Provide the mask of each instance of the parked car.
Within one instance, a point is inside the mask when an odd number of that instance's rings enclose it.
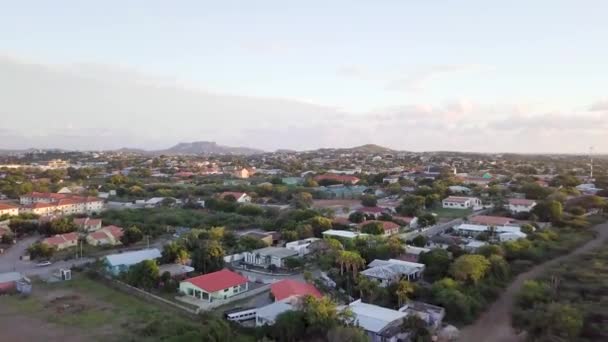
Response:
[[[51,262],[47,260],[48,261],[42,261],[36,264],[37,267],[43,267],[50,266],[52,263]]]

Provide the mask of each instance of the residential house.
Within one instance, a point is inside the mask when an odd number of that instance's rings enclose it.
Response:
[[[472,190],[467,187],[456,185],[452,186],[450,186],[449,185],[448,190],[452,193],[469,194],[471,191]]]
[[[89,197],[77,196],[69,194],[43,193],[34,192],[20,197],[20,204],[24,206],[20,209],[24,212],[31,213],[43,216],[48,215],[66,215],[85,214],[98,213],[102,211],[104,203],[102,199],[95,197]]]
[[[255,318],[256,319],[255,326],[257,327],[261,327],[265,325],[272,326],[275,322],[277,317],[281,314],[285,312],[295,310],[296,308],[288,299],[283,301],[277,301],[268,305],[256,309],[256,313]]]
[[[525,199],[512,198],[508,200],[508,202],[507,207],[509,211],[516,214],[517,213],[527,213],[531,212],[534,207],[536,206],[537,202],[533,200]]]
[[[248,291],[248,280],[244,276],[226,269],[195,277],[186,279],[180,283],[179,288],[180,293],[204,301],[212,302],[218,300],[223,300],[244,292]]]
[[[252,251],[244,252],[242,257],[244,257],[243,262],[249,264],[257,266],[265,267],[269,267],[272,265],[279,268],[283,268],[284,266],[285,259],[292,257],[299,257],[298,251],[286,248],[280,247],[264,247],[266,248],[257,249]]]
[[[285,177],[283,178],[282,179],[282,183],[289,186],[294,186],[301,185],[303,184],[305,179],[301,177]]]
[[[108,255],[103,258],[103,262],[108,273],[116,276],[123,272],[128,271],[130,267],[143,261],[148,260],[155,260],[161,257],[161,253],[159,249],[155,248],[147,249]]]
[[[375,219],[377,219],[383,215],[381,214],[392,214],[392,212],[390,209],[376,206],[377,207],[362,207],[356,210],[359,212],[367,216],[368,217],[372,217]]]
[[[393,221],[404,227],[411,228],[416,228],[418,225],[418,219],[417,217],[397,216],[392,216]]]
[[[289,242],[285,244],[285,248],[296,251],[300,257],[304,256],[310,253],[309,246],[314,242],[320,240],[319,238],[316,238],[312,237],[314,238],[309,238],[301,240],[293,241]]]
[[[387,184],[394,184],[399,182],[400,176],[401,175],[391,175],[384,177],[382,181]]]
[[[368,265],[369,268],[361,272],[361,274],[371,279],[379,281],[381,287],[386,287],[389,285],[402,279],[406,279],[410,281],[416,280],[422,277],[422,274],[425,268],[424,264],[405,261],[395,259],[383,260],[376,259]]]
[[[76,246],[78,245],[79,235],[74,232],[70,233],[62,234],[55,235],[51,237],[46,238],[41,242],[48,245],[58,250],[61,250]]]
[[[322,295],[316,287],[311,284],[306,283],[297,281],[290,279],[285,279],[272,284],[270,290],[273,297],[275,301],[281,301],[288,298],[295,297],[300,297],[309,295],[320,299]]]
[[[384,231],[383,236],[390,236],[399,233],[400,227],[399,225],[393,222],[389,221],[383,221],[369,220],[363,222],[359,224],[359,229],[364,229],[362,228],[369,224],[379,223]]]
[[[442,207],[452,209],[469,209],[478,210],[483,208],[481,200],[475,197],[466,197],[454,196],[450,196],[442,200]]]
[[[331,185],[326,187],[318,187],[319,191],[323,194],[324,198],[335,199],[357,199],[361,197],[368,188],[369,187],[363,186],[355,186],[335,185]]]
[[[409,300],[403,307],[398,310],[404,312],[409,316],[413,315],[417,316],[425,322],[429,330],[433,331],[441,327],[444,317],[445,319],[446,312],[444,308],[439,306],[434,305],[418,301],[413,301]]]
[[[412,262],[418,262],[419,258],[422,253],[427,253],[431,251],[431,249],[427,248],[414,246],[410,245],[405,245],[404,249],[405,253],[399,256],[398,259],[400,260]]]
[[[454,227],[454,230],[461,235],[475,237],[482,233],[492,233],[498,236],[502,234],[508,233],[510,234],[515,233],[521,237],[526,237],[526,234],[521,232],[521,227],[517,226],[498,226],[488,225],[470,224],[464,223]],[[510,238],[514,235],[509,235]]]
[[[328,173],[326,174],[318,175],[313,178],[317,182],[330,181],[338,183],[348,184],[353,185],[357,184],[360,180],[358,177],[350,175]]]
[[[495,226],[501,226],[512,225],[514,219],[512,218],[496,216],[481,215],[477,215],[469,218],[469,223],[478,225]]]
[[[17,216],[19,213],[19,208],[20,207],[9,204],[4,203],[0,203],[0,216],[6,216],[4,215],[11,216]]]
[[[348,307],[353,314],[355,322],[366,332],[371,342],[395,342],[406,339],[408,334],[404,332],[403,323],[408,314],[407,313],[371,304],[363,303],[360,299],[349,304]]]
[[[241,192],[224,192],[219,195],[219,198],[224,199],[228,196],[234,197],[237,203],[249,203],[251,202],[251,198],[247,193]]]
[[[269,232],[255,231],[249,231],[239,236],[242,237],[247,237],[255,239],[260,241],[266,244],[266,246],[271,246],[273,243],[273,234]]]
[[[322,232],[323,237],[326,238],[348,239],[354,239],[360,237],[364,237],[368,235],[368,234],[344,230],[337,230],[332,229]]]
[[[102,220],[100,219],[94,219],[87,217],[83,218],[75,218],[74,217],[73,222],[80,230],[88,232],[95,231],[101,229],[102,225]]]
[[[121,239],[124,234],[123,228],[117,226],[111,225],[102,228],[87,235],[86,240],[89,245],[96,246],[113,246],[121,244]]]
[[[426,247],[431,249],[436,248],[447,249],[452,246],[458,246],[463,243],[461,238],[443,235],[437,235],[430,237]]]

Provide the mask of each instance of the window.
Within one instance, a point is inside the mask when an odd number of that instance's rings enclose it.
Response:
[[[223,290],[225,291],[223,292],[228,292],[229,289],[227,288]]]

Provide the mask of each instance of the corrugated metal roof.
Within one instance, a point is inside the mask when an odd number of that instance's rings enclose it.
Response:
[[[146,260],[156,259],[161,257],[161,253],[159,249],[154,248],[152,249],[146,249],[135,251],[109,255],[105,257],[110,266],[125,265],[130,266]]]

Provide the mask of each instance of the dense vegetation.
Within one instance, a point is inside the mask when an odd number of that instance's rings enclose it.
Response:
[[[516,328],[527,330],[530,341],[608,341],[608,247],[608,243],[593,252],[586,254],[554,267],[547,272],[539,279],[526,282],[519,294],[516,304],[516,309],[513,315],[513,323]]]

